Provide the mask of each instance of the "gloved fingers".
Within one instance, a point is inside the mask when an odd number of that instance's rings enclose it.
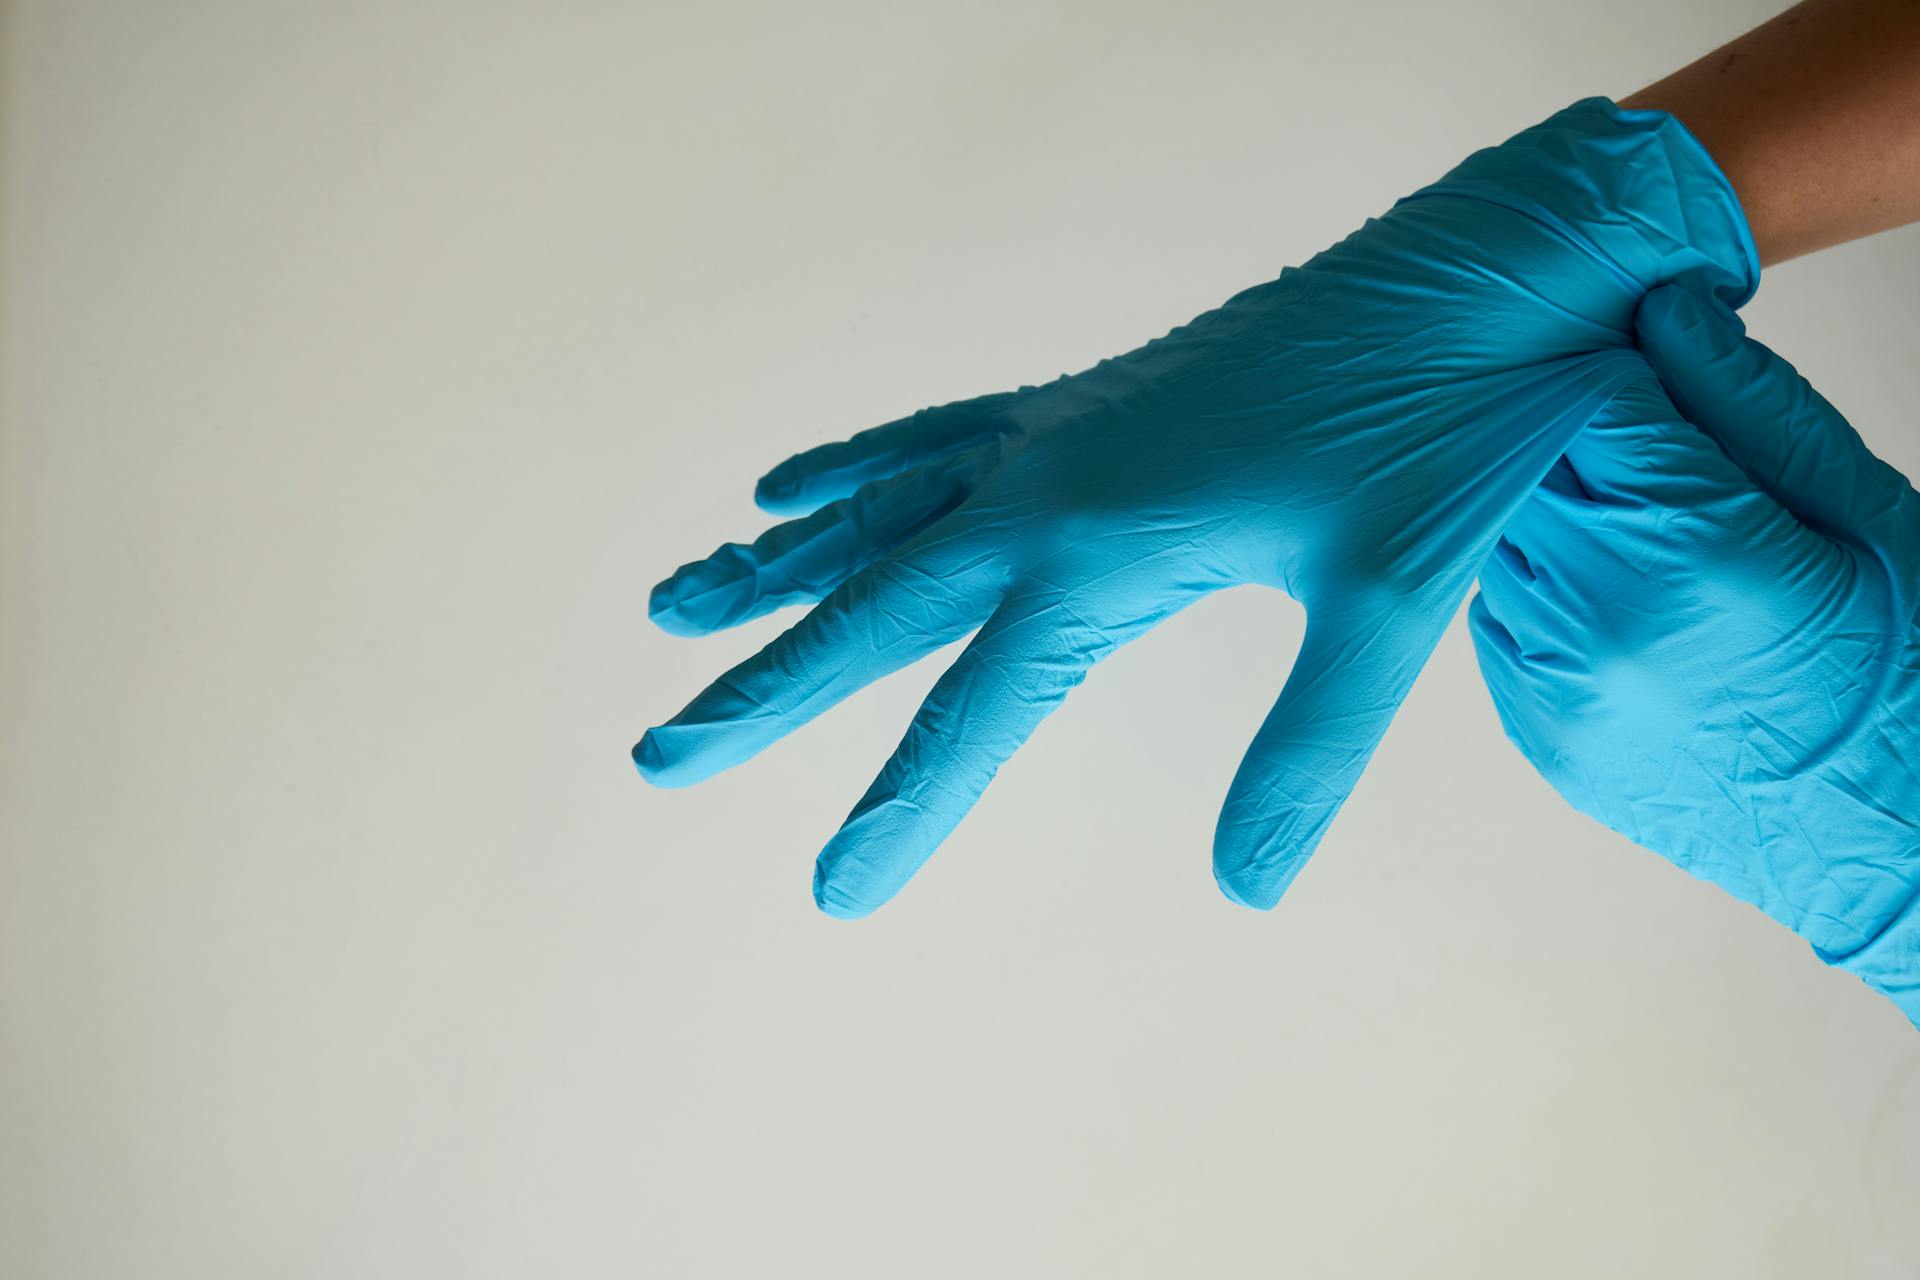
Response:
[[[806,516],[774,526],[749,545],[728,543],[704,559],[686,564],[652,590],[649,615],[661,629],[680,635],[703,635],[737,625],[788,605],[818,601],[854,574],[952,511],[967,495],[972,471],[961,460],[948,460],[871,484]]]
[[[1803,522],[1824,533],[1856,533],[1907,508],[1914,492],[1899,473],[1875,458],[1844,417],[1781,357],[1748,336],[1738,316],[1718,300],[1681,286],[1665,286],[1647,294],[1635,318],[1640,345],[1686,418],[1697,425],[1749,476]]]
[[[921,410],[910,416],[864,430],[847,439],[809,449],[785,459],[759,479],[754,500],[764,510],[774,514],[801,514],[852,494],[863,485],[976,446],[1012,429],[1004,412],[1014,398],[1013,393],[1000,393]]]
[[[1468,608],[1468,624],[1482,676],[1494,703],[1506,737],[1538,768],[1550,758],[1550,744],[1541,732],[1542,726],[1551,722],[1551,717],[1543,715],[1542,689],[1552,684],[1541,680],[1537,664],[1524,655],[1516,638],[1487,602],[1484,584]],[[1551,678],[1564,682],[1566,677],[1562,673]]]
[[[1482,657],[1483,671],[1487,665],[1487,660],[1490,656],[1503,672],[1524,662],[1518,641],[1485,599],[1484,585],[1470,602],[1468,613],[1469,630]]]
[[[843,919],[866,916],[895,895],[967,814],[999,769],[1117,641],[1053,606],[1058,594],[1036,595],[1014,590],[931,691],[886,766],[815,862],[814,897],[821,910]]]
[[[1560,493],[1536,491],[1510,533],[1547,586],[1540,594],[1560,593],[1569,613],[1588,618],[1607,601],[1627,610],[1651,611],[1680,578],[1696,583],[1707,559],[1729,587],[1743,575],[1765,574],[1774,595],[1809,591],[1814,599],[1831,592],[1844,550],[1803,525],[1738,465],[1703,431],[1683,418],[1661,388],[1648,378],[1625,388],[1567,448],[1564,458],[1580,486],[1595,497],[1589,504]]]
[[[1306,861],[1352,789],[1446,625],[1456,592],[1433,587],[1399,602],[1309,606],[1307,630],[1286,685],[1248,751],[1232,783],[1216,829],[1214,853],[1215,880],[1229,900],[1262,909],[1273,907]]]
[[[1569,484],[1587,496],[1594,519],[1610,518],[1609,507],[1636,510],[1657,507],[1675,510],[1695,508],[1725,496],[1750,490],[1754,486],[1705,434],[1688,423],[1650,372],[1619,390],[1568,445],[1562,460]]]
[[[1500,539],[1529,581],[1552,571],[1553,564],[1578,548],[1581,552],[1602,532],[1608,520],[1617,520],[1617,511],[1587,495],[1565,457],[1561,459],[1543,482],[1522,503],[1507,522]]]
[[[1512,542],[1502,538],[1481,568],[1478,606],[1498,622],[1519,655],[1533,661],[1552,661],[1566,650],[1571,625],[1551,585],[1540,582],[1535,571]]]
[[[1606,546],[1606,524],[1620,520],[1619,510],[1590,494],[1567,458],[1563,455],[1508,520],[1494,551],[1481,571],[1482,579],[1503,565],[1530,587],[1543,576],[1555,580],[1557,567],[1574,557],[1590,555],[1596,545]]]
[[[1004,590],[994,557],[981,552],[969,530],[937,528],[845,582],[791,628],[711,684],[671,720],[648,731],[632,751],[636,765],[648,781],[665,786],[689,785],[748,759],[856,691],[973,631],[993,610]]]

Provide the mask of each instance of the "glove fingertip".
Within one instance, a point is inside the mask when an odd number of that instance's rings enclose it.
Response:
[[[1720,300],[1683,285],[1666,285],[1650,291],[1642,300],[1635,317],[1636,333],[1647,352],[1659,363],[1664,355],[1669,363],[1691,362],[1726,355],[1745,336],[1744,326],[1739,317]]]
[[[703,758],[697,741],[677,748],[673,740],[687,731],[678,726],[668,725],[649,729],[630,751],[633,761],[643,780],[654,786],[671,789],[690,786],[710,776],[726,762]],[[684,745],[688,740],[679,738]]]
[[[1235,875],[1215,875],[1216,884],[1224,897],[1235,905],[1263,912],[1272,910],[1282,896],[1280,892],[1272,891],[1254,879]]]
[[[648,611],[649,619],[655,626],[668,634],[685,637],[696,637],[709,634],[713,628],[701,624],[687,614],[677,586],[678,575],[654,586],[649,595]]]
[[[822,862],[816,861],[813,876],[812,893],[816,907],[824,914],[835,919],[850,920],[862,919],[872,914],[879,904],[872,904],[848,892],[845,887],[835,882]]]
[[[814,862],[814,906],[835,919],[864,919],[889,902],[894,894],[869,894],[855,891],[853,875],[835,875],[835,867],[841,859],[834,852],[846,841],[836,836]]]
[[[1235,816],[1236,804],[1231,798],[1216,828],[1213,860],[1215,881],[1223,895],[1236,904],[1260,911],[1269,911],[1278,904],[1310,855],[1326,822],[1296,809],[1288,813]],[[1301,832],[1314,833],[1302,840]]]
[[[900,801],[877,782],[816,857],[813,886],[815,903],[825,914],[844,919],[864,918],[892,900],[926,861],[939,839],[926,827],[926,813],[914,804]]]
[[[1274,910],[1311,854],[1312,844],[1302,847],[1290,833],[1300,827],[1290,822],[1231,820],[1228,816],[1234,806],[1230,803],[1217,826],[1213,855],[1213,874],[1216,885],[1223,896],[1235,905],[1262,912]]]
[[[757,507],[768,514],[783,516],[807,514],[815,505],[806,500],[799,477],[795,475],[790,463],[783,463],[760,478],[755,485],[754,500]]]
[[[650,730],[631,748],[631,756],[636,768],[644,780],[660,786],[662,778],[668,773],[668,764],[657,736]]]

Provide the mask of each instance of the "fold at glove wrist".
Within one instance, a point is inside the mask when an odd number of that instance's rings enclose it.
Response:
[[[1582,99],[1498,146],[1474,152],[1440,180],[1403,199],[1402,203],[1438,196],[1454,196],[1499,205],[1542,223],[1626,277],[1641,292],[1683,279],[1704,286],[1736,309],[1752,297],[1760,278],[1759,256],[1734,188],[1702,144],[1674,116],[1662,111],[1621,108],[1604,97]]]

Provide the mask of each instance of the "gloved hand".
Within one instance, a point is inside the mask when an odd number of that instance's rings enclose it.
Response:
[[[1772,915],[1807,938],[1824,961],[1851,969],[1920,1019],[1920,498],[1785,361],[1749,338],[1733,312],[1685,287],[1652,292],[1639,310],[1638,337],[1673,400],[1644,385],[1623,394],[1575,441],[1539,491],[1521,508],[1483,570],[1470,617],[1480,663],[1509,737],[1574,807]]]
[[[650,612],[669,631],[699,635],[795,602],[822,601],[803,621],[722,677],[633,749],[641,773],[664,786],[691,783],[748,758],[864,685],[978,629],[815,867],[815,900],[832,915],[863,916],[896,893],[973,804],[997,769],[1100,658],[1206,594],[1244,582],[1281,587],[1307,606],[1307,632],[1290,677],[1234,780],[1215,837],[1215,877],[1230,899],[1264,908],[1276,902],[1342,803],[1503,525],[1574,435],[1645,364],[1630,349],[1632,312],[1647,288],[1692,273],[1742,302],[1757,282],[1757,262],[1733,193],[1703,150],[1671,117],[1590,99],[1482,153],[1326,252],[1133,352],[1049,384],[934,408],[783,461],[758,483],[761,507],[804,516],[684,567],[654,590]]]

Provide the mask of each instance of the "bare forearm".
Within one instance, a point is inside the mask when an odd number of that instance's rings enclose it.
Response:
[[[1763,263],[1771,264],[1920,219],[1920,0],[1808,0],[1622,102],[1624,106],[1666,110],[1681,120],[1713,154],[1741,198]]]

